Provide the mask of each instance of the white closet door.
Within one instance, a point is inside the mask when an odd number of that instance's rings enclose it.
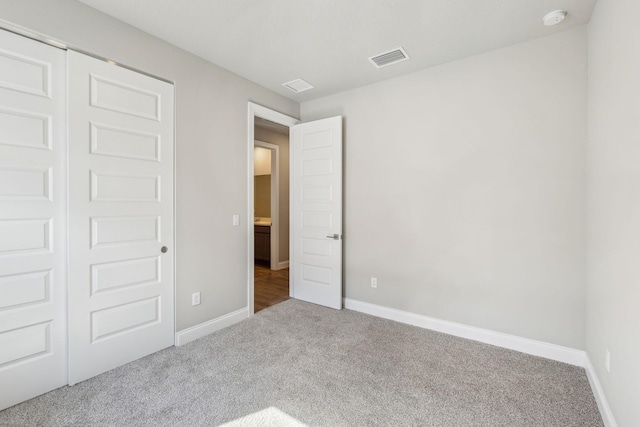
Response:
[[[66,67],[65,52],[38,42],[0,30],[0,410],[66,384],[66,243],[65,128]]]
[[[68,51],[69,92],[69,210],[70,214],[69,291],[69,384],[76,383],[174,344],[173,189],[174,94],[172,85],[144,75],[75,52]]]

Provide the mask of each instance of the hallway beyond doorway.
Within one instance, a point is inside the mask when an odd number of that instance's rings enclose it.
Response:
[[[289,299],[289,269],[275,270],[270,269],[268,263],[256,262],[254,266],[254,312],[256,313],[263,309],[279,303]]]

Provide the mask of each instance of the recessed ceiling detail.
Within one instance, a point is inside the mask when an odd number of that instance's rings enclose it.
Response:
[[[404,61],[409,59],[409,57],[403,48],[401,47],[370,57],[369,60],[376,68],[380,68],[384,67]]]
[[[307,82],[301,79],[296,79],[285,83],[283,83],[283,86],[287,88],[296,93],[299,93],[304,91],[309,90],[314,88],[314,86]]]

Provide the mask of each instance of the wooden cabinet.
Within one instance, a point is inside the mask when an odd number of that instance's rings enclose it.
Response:
[[[270,248],[271,246],[270,241],[270,237],[271,227],[267,226],[254,226],[254,254],[255,260],[264,261],[270,261]]]

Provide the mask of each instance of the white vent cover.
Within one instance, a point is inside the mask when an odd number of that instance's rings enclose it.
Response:
[[[307,82],[301,79],[297,79],[281,84],[285,87],[296,93],[298,93],[314,88],[314,86]]]
[[[371,63],[377,68],[381,68],[390,65],[398,63],[409,59],[409,57],[402,47],[397,48],[368,58]]]

